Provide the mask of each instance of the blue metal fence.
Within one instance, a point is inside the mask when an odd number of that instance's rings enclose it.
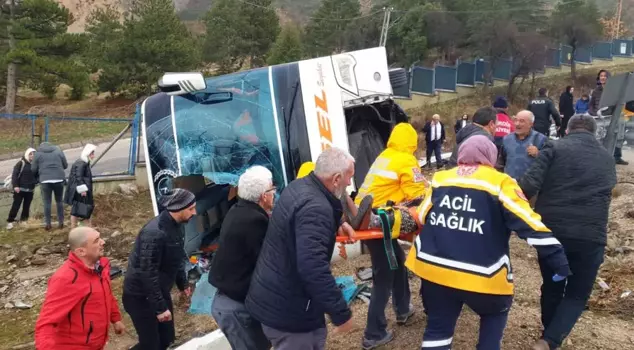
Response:
[[[434,86],[437,91],[455,92],[457,88],[457,67],[454,67],[437,65],[434,67],[435,77],[435,82]]]
[[[471,87],[475,86],[476,66],[475,62],[459,62],[457,69],[457,86],[464,86]]]
[[[433,68],[414,66],[410,69],[410,80],[411,92],[420,94],[433,95],[438,91],[456,91],[457,86],[473,87],[477,84],[484,84],[486,72],[490,69],[491,63],[485,59],[479,58],[472,61],[458,61],[455,66],[445,66],[437,65]],[[614,56],[630,57],[634,56],[634,39],[619,39],[612,42],[598,42],[591,47],[584,47],[576,50],[574,59],[577,64],[592,64],[594,59],[605,60],[612,60]],[[565,45],[548,49],[543,67],[559,68],[563,65],[569,65],[572,57],[572,47]],[[491,85],[494,80],[509,80],[519,64],[512,59],[497,61],[491,73]]]
[[[140,124],[141,120],[140,111],[140,106],[137,104],[135,113],[132,118],[108,118],[86,117],[65,117],[30,114],[12,114],[0,113],[0,119],[9,120],[27,120],[30,128],[30,136],[24,129],[24,147],[28,146],[36,148],[42,142],[49,142],[58,143],[54,136],[51,135],[52,121],[77,122],[116,123],[123,125],[119,137],[129,133],[130,140],[129,155],[125,173],[132,175],[135,173],[135,165],[138,157],[140,134]],[[87,140],[72,140],[71,143],[78,142],[83,142]],[[126,122],[128,125],[123,129]],[[7,150],[0,150],[1,153]]]

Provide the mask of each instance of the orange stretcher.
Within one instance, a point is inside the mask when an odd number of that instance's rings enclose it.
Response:
[[[355,231],[355,241],[360,241],[378,239],[383,239],[383,234],[381,230],[365,230],[361,231]],[[336,237],[336,241],[341,244],[338,245],[339,252],[339,256],[343,258],[343,259],[347,259],[347,254],[345,245],[348,240],[348,236],[338,236]],[[415,235],[413,234],[403,234],[399,237],[399,241],[400,240],[412,242]]]

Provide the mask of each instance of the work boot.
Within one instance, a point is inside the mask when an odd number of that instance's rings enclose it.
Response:
[[[541,339],[537,341],[533,347],[533,350],[550,350],[550,346],[549,345],[545,340]]]
[[[629,165],[629,162],[626,161],[621,158],[617,159],[615,161],[617,165]]]
[[[365,339],[364,337],[363,341],[362,346],[364,350],[369,350],[374,349],[387,344],[393,340],[394,339],[394,335],[393,331],[389,330],[388,329],[386,336],[383,338],[379,340],[373,340]]]
[[[410,304],[409,309],[409,310],[405,315],[401,315],[396,317],[396,321],[397,325],[402,326],[406,325],[407,321],[414,315],[415,311],[412,304]]]
[[[369,226],[372,206],[373,204],[373,195],[366,195],[361,201],[357,209],[354,203],[349,197],[342,199],[343,208],[347,221],[354,230],[367,230]]]

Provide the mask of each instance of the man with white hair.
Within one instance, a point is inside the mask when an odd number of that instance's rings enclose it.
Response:
[[[523,110],[514,117],[515,131],[503,138],[499,154],[497,168],[518,181],[533,163],[541,150],[545,145],[548,140],[545,135],[533,129],[535,117],[531,111]]]
[[[35,345],[37,349],[57,350],[70,349],[103,349],[108,340],[109,327],[112,323],[116,334],[122,334],[125,329],[119,309],[111,288],[109,260],[103,256],[105,242],[100,237],[100,233],[91,227],[79,227],[70,231],[68,241],[70,248],[69,257],[50,279],[45,298],[35,328]]]
[[[342,200],[354,174],[354,158],[346,151],[336,148],[330,148],[323,151],[317,159],[314,171],[304,177],[291,182],[281,195],[274,209],[246,299],[246,306],[251,316],[261,322],[264,333],[276,350],[290,350],[303,349],[320,350],[325,348],[327,332],[324,314],[328,314],[335,327],[335,333],[349,332],[353,327],[352,314],[330,270],[330,262],[336,242],[336,233],[342,224]],[[346,229],[349,224],[343,224]]]
[[[442,168],[443,164],[441,153],[442,151],[442,145],[445,141],[445,131],[444,126],[440,120],[440,116],[438,114],[434,114],[431,121],[426,123],[422,130],[426,135],[426,158],[427,160],[426,167],[431,168],[431,161],[432,153],[435,154],[436,160],[436,164],[438,169]]]
[[[246,350],[270,349],[270,343],[264,334],[260,323],[252,318],[246,309],[244,304],[249,288],[252,275],[264,240],[268,225],[270,212],[272,211],[276,189],[272,181],[272,173],[266,168],[262,166],[253,166],[245,171],[239,178],[238,187],[238,201],[229,211],[225,217],[221,229],[219,239],[219,247],[215,254],[209,273],[209,283],[219,290],[212,304],[212,315],[225,335],[233,349]]]

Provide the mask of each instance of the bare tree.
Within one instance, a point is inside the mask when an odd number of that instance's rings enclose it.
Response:
[[[544,68],[548,50],[547,49],[548,40],[541,34],[534,32],[525,32],[523,33],[518,33],[514,41],[512,49],[513,64],[507,90],[508,99],[512,102],[515,96],[525,81],[532,73],[536,73],[540,71]],[[514,89],[517,78],[521,78],[519,85]]]
[[[572,81],[576,80],[576,66],[575,59],[577,51],[581,48],[589,46],[601,38],[603,28],[600,22],[600,15],[595,3],[588,0],[571,0],[558,3],[552,15],[551,33],[554,38],[570,46],[572,50],[570,58],[571,74]]]

